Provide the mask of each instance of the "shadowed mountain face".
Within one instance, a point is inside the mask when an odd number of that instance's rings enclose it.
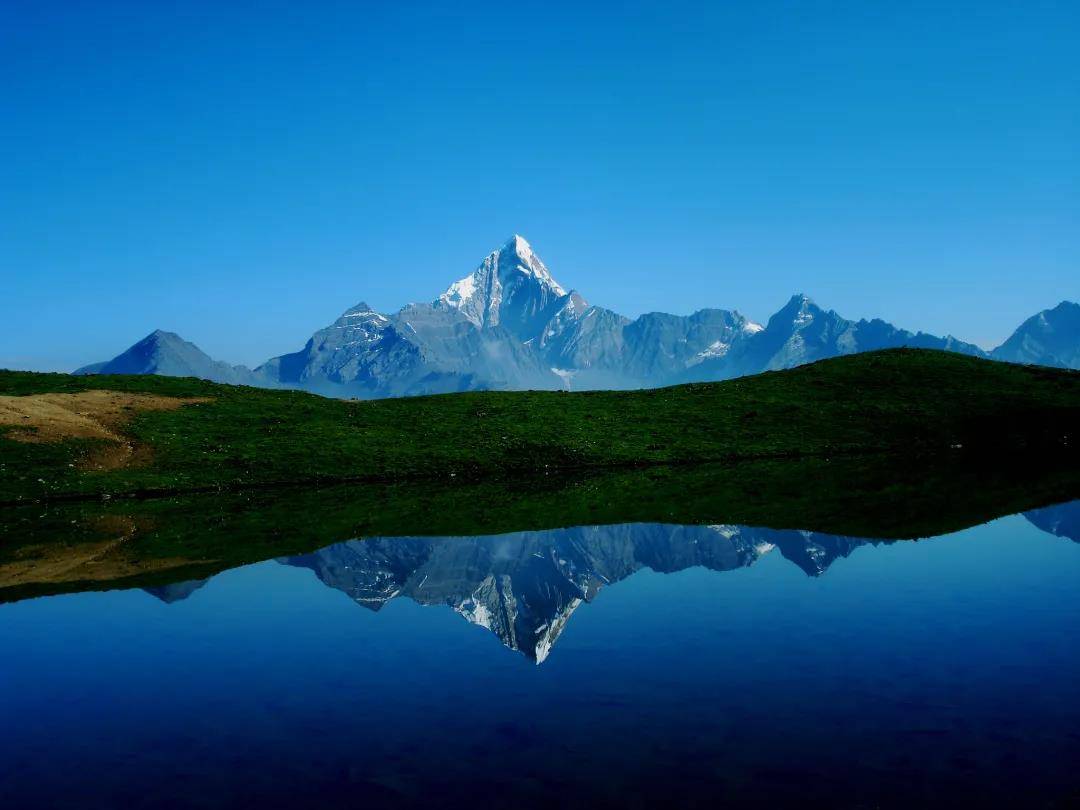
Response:
[[[299,351],[270,359],[254,371],[214,361],[172,333],[155,332],[113,360],[84,367],[75,373],[120,373],[194,376],[221,382],[301,388],[332,396],[369,398],[485,389],[628,388],[651,387],[690,381],[712,381],[785,368],[840,355],[894,347],[930,348],[987,357],[980,347],[953,338],[910,332],[878,319],[853,321],[821,308],[804,295],[796,295],[762,327],[733,310],[704,309],[687,316],[651,312],[634,319],[588,303],[579,292],[562,287],[525,239],[515,235],[431,303],[410,304],[393,314],[379,314],[363,303],[347,309],[335,322],[315,333]],[[1080,368],[1080,305],[1065,302],[1030,319],[992,356],[1001,360]]]

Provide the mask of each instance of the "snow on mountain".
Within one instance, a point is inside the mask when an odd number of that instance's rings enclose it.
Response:
[[[522,340],[536,339],[543,336],[543,328],[567,296],[567,292],[554,278],[526,240],[515,234],[499,249],[490,253],[472,273],[451,285],[433,304],[437,308],[456,310],[479,329],[502,326]]]

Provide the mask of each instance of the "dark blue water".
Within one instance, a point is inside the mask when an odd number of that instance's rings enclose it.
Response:
[[[743,806],[758,807],[1063,806],[1080,795],[1080,543],[1065,535],[1075,523],[1076,504],[1031,520],[1017,515],[941,538],[874,544],[821,535],[725,527],[630,526],[536,532],[485,538],[406,538],[353,541],[310,554],[226,571],[201,584],[41,598],[0,606],[0,802],[4,807],[567,806]]]

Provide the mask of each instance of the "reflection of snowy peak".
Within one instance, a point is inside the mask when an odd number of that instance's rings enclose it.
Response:
[[[343,592],[358,604],[377,612],[390,600],[403,595],[423,605],[446,605],[472,623],[493,632],[505,646],[538,663],[545,661],[577,607],[592,601],[603,587],[625,579],[643,568],[667,574],[698,566],[721,572],[748,566],[774,550],[812,577],[820,576],[838,559],[847,557],[858,547],[886,542],[795,530],[778,530],[732,525],[690,526],[659,524],[618,524],[473,537],[379,537],[341,542],[309,554],[278,559],[283,564],[310,569],[325,584]],[[1080,500],[1023,513],[1029,522],[1045,532],[1080,542]],[[165,603],[183,600],[207,583],[206,579],[144,589]]]
[[[619,581],[646,567],[665,574],[699,566],[721,571],[745,567],[775,547],[810,574],[819,575],[836,556],[844,556],[863,541],[806,533],[731,526],[685,526],[654,524],[620,524],[479,537],[422,538],[372,538],[336,544],[312,554],[282,559],[282,563],[309,568],[326,584],[344,592],[361,605],[376,611],[394,597],[405,596],[425,605],[447,605],[471,622],[492,632],[508,647],[539,663],[547,657],[575,609],[594,598],[602,587]]]

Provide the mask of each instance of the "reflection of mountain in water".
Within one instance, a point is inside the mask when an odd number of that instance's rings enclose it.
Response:
[[[168,584],[163,586],[150,587],[144,588],[144,591],[154,596],[167,604],[171,604],[186,599],[205,585],[210,579],[198,579]]]
[[[575,608],[593,598],[602,586],[624,579],[644,567],[666,573],[697,566],[719,571],[745,567],[774,548],[811,576],[820,575],[835,560],[868,541],[807,532],[750,528],[738,526],[680,526],[657,524],[625,524],[609,526],[592,526],[481,537],[446,537],[372,538],[339,543],[307,555],[280,559],[283,563],[312,569],[323,582],[349,595],[355,602],[376,611],[394,597],[406,596],[424,605],[446,604],[472,622],[493,631],[507,647],[539,662],[544,661]]]
[[[687,526],[660,524],[618,524],[472,537],[373,537],[334,544],[313,553],[278,559],[283,564],[311,569],[323,583],[341,591],[361,605],[377,612],[390,600],[403,595],[423,605],[448,605],[473,623],[489,629],[508,647],[539,663],[545,660],[576,607],[591,600],[604,585],[615,583],[646,567],[665,574],[699,566],[720,572],[745,567],[774,549],[810,576],[821,576],[836,559],[849,556],[859,546],[886,542],[804,531],[778,530],[731,525]],[[1080,501],[1024,512],[1026,519],[1043,531],[1080,542]],[[145,590],[168,603],[184,600],[208,581],[194,580]]]
[[[1051,534],[1080,542],[1080,499],[1064,504],[1030,511],[1023,513],[1027,520],[1040,529]]]

